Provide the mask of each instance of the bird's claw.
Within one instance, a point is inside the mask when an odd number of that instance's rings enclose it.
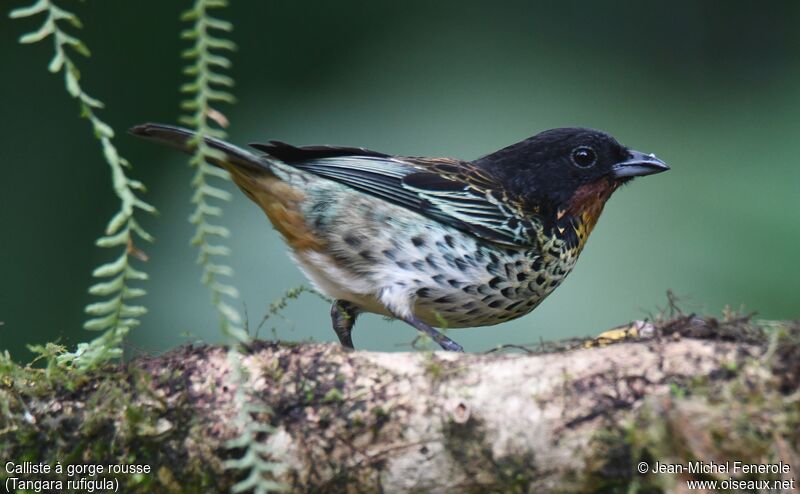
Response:
[[[439,344],[443,350],[455,352],[464,353],[463,347],[457,343],[452,340],[448,339],[444,339],[444,340],[439,342]]]

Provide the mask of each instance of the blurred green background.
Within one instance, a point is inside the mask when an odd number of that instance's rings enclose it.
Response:
[[[530,316],[498,326],[457,331],[452,336],[472,352],[498,345],[591,334],[651,313],[665,304],[667,288],[686,298],[685,309],[718,313],[726,304],[758,311],[763,318],[799,317],[800,187],[800,2],[758,2],[524,1],[316,1],[235,2],[222,15],[233,22],[239,50],[233,57],[238,105],[222,108],[231,121],[230,140],[241,143],[275,138],[293,143],[358,145],[397,154],[474,158],[551,127],[586,126],[604,129],[632,148],[655,153],[673,167],[667,174],[641,179],[618,193],[610,202],[572,276]],[[94,335],[81,330],[92,268],[115,255],[92,245],[118,204],[110,191],[110,174],[86,121],[78,118],[77,103],[67,97],[62,79],[46,72],[53,45],[18,46],[16,37],[39,26],[41,19],[13,21],[3,17],[0,21],[0,114],[0,322],[0,345],[22,360],[29,357],[24,344],[58,340],[71,346]],[[216,319],[189,246],[190,170],[184,157],[123,134],[127,126],[146,121],[174,122],[178,114],[181,48],[179,14],[190,2],[110,0],[83,3],[63,0],[63,6],[77,11],[86,26],[79,34],[93,51],[93,58],[80,61],[85,88],[108,105],[101,114],[119,133],[116,143],[135,168],[132,175],[150,186],[146,199],[160,209],[160,217],[142,219],[158,241],[149,247],[148,315],[129,341],[134,350],[161,351],[191,339],[219,340]],[[255,322],[286,289],[305,282],[259,209],[237,192],[223,219],[232,231],[234,281],[243,295],[237,305]],[[270,323],[282,338],[335,341],[325,302],[305,294]],[[355,328],[356,347],[375,350],[403,350],[415,335],[411,327],[366,315]],[[15,0],[3,4],[4,11],[28,3]]]

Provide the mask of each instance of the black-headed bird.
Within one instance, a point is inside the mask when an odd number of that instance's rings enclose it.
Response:
[[[334,299],[331,314],[334,329],[342,345],[353,348],[351,333],[358,314],[366,311],[400,319],[428,335],[445,350],[462,351],[462,347],[435,329],[487,326],[515,319],[530,312],[568,276],[611,194],[631,178],[667,171],[669,166],[654,156],[629,149],[604,132],[581,128],[563,128],[546,131],[473,161],[445,158],[395,156],[362,148],[323,146],[296,147],[279,141],[252,145],[256,153],[210,137],[206,144],[222,153],[208,161],[229,171],[236,185],[261,208],[292,250],[292,258],[318,290]],[[193,132],[180,128],[157,124],[144,124],[130,129],[133,134],[192,153]]]

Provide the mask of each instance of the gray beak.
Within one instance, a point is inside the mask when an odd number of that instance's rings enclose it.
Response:
[[[670,169],[668,165],[656,157],[652,154],[647,154],[634,150],[630,150],[628,159],[612,166],[612,174],[614,178],[619,179],[629,178],[654,174],[663,172]]]

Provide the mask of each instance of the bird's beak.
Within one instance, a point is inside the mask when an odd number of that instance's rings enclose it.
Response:
[[[652,154],[647,154],[634,150],[630,150],[628,159],[612,166],[612,176],[617,179],[623,179],[660,173],[670,169],[668,165],[656,157]]]

